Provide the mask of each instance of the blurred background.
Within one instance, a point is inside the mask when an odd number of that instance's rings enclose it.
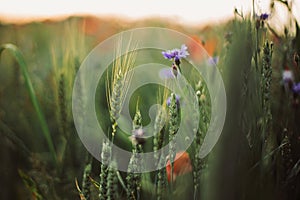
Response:
[[[9,0],[0,0],[0,45],[9,43],[15,45],[18,50],[10,46],[1,46],[0,55],[0,167],[1,175],[0,186],[1,190],[0,199],[80,199],[75,179],[81,184],[86,164],[90,162],[91,158],[79,139],[73,124],[71,108],[71,99],[74,77],[81,63],[90,51],[101,42],[117,33],[133,28],[152,26],[174,29],[191,37],[204,49],[217,65],[224,79],[228,100],[228,112],[223,133],[215,148],[205,160],[206,166],[201,170],[200,193],[201,199],[300,199],[300,157],[299,100],[300,90],[295,89],[300,77],[299,70],[300,36],[299,28],[300,16],[300,2],[296,0],[211,0],[207,1],[179,0],[148,0],[107,1]],[[93,161],[90,177],[99,182],[100,165],[99,161]],[[143,103],[155,102],[157,98],[146,92],[142,92],[145,96]],[[101,103],[107,110],[106,98],[100,94]],[[97,196],[97,189],[92,183],[91,196]],[[23,57],[27,74],[19,64]],[[147,120],[146,109],[141,105],[141,112]],[[109,126],[110,118],[99,119]],[[198,56],[190,45],[191,56]],[[191,82],[197,83],[198,79],[191,75]],[[196,199],[191,193],[185,199]],[[150,192],[145,188],[144,197]],[[29,78],[33,88],[28,87]],[[135,103],[131,107],[134,114]],[[131,145],[129,140],[124,143]],[[39,102],[37,108],[34,102]]]

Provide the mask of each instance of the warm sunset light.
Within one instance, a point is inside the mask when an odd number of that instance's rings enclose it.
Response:
[[[233,11],[235,7],[242,10],[246,13],[250,10],[251,0],[203,0],[199,1],[191,0],[148,0],[144,1],[138,0],[112,0],[108,1],[98,0],[89,0],[83,1],[77,0],[73,1],[43,0],[7,0],[5,1],[1,0],[0,12],[0,16],[6,20],[23,20],[53,17],[76,14],[92,14],[100,16],[106,16],[110,15],[123,17],[127,17],[133,19],[144,17],[163,17],[174,18],[174,21],[179,22],[199,23],[209,21],[216,21],[225,19],[228,17],[233,16]]]

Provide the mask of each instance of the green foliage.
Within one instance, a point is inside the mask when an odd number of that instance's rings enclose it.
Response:
[[[239,17],[225,24],[207,31],[188,29],[190,33],[217,40],[219,61],[217,66],[221,72],[225,83],[228,103],[226,121],[221,137],[213,151],[204,160],[197,156],[210,123],[211,105],[209,92],[203,80],[185,65],[186,61],[182,62],[182,73],[190,83],[200,83],[195,86],[198,104],[195,108],[199,110],[200,121],[190,122],[199,125],[193,145],[188,148],[194,172],[178,175],[175,181],[167,181],[166,166],[168,158],[171,162],[171,176],[173,176],[175,155],[179,150],[172,139],[176,136],[181,119],[180,107],[187,105],[177,103],[176,94],[166,95],[170,97],[170,104],[166,107],[166,97],[154,95],[155,86],[149,86],[145,91],[141,87],[134,95],[130,102],[130,114],[135,113],[131,133],[125,133],[119,129],[117,122],[131,75],[126,73],[135,61],[136,52],[122,57],[107,71],[114,74],[99,82],[99,94],[95,102],[106,109],[99,119],[113,143],[132,152],[127,173],[118,171],[112,148],[108,141],[103,141],[101,156],[102,162],[85,162],[86,149],[81,145],[72,121],[71,104],[73,82],[81,61],[86,55],[85,49],[91,49],[97,41],[97,36],[81,32],[82,20],[74,18],[64,22],[50,23],[36,23],[20,27],[5,25],[0,27],[1,43],[5,44],[0,46],[1,59],[0,114],[0,133],[5,137],[1,142],[3,159],[8,152],[13,164],[4,162],[3,170],[19,167],[19,178],[24,184],[15,186],[28,192],[5,199],[77,199],[79,190],[80,199],[168,199],[171,195],[173,199],[296,199],[300,196],[299,170],[300,151],[299,138],[299,95],[283,87],[282,78],[282,70],[288,66],[294,74],[294,84],[300,79],[299,68],[291,68],[300,64],[295,59],[299,53],[299,27],[297,22],[295,35],[286,31],[285,35],[276,34],[268,22],[253,20],[239,12]],[[163,105],[163,111],[157,111],[153,129],[153,138],[145,139],[142,144],[132,142],[133,133],[147,124],[148,110],[152,102],[158,102]],[[150,173],[135,173],[143,168],[140,152],[155,151],[155,164],[161,169]],[[152,62],[164,60],[155,52],[148,58]],[[80,177],[81,188],[77,191],[73,181],[75,177]],[[169,142],[170,152],[156,152]],[[13,184],[3,184],[3,191],[9,191]],[[12,53],[13,58],[4,52]],[[26,85],[26,91],[21,85]]]
[[[0,55],[5,50],[7,50],[11,52],[18,63],[20,67],[25,80],[26,86],[32,103],[38,116],[38,119],[42,129],[42,131],[47,142],[50,153],[51,152],[53,159],[54,163],[58,162],[57,161],[57,158],[53,142],[50,133],[49,129],[47,124],[42,110],[41,109],[31,81],[27,68],[28,68],[23,56],[21,52],[15,45],[11,44],[5,44],[0,46]]]

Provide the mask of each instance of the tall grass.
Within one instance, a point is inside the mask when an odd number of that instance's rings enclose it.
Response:
[[[5,44],[0,46],[0,55],[4,50],[8,50],[14,57],[18,63],[21,69],[30,98],[38,117],[39,122],[42,129],[42,132],[47,142],[48,147],[53,159],[54,163],[58,162],[57,161],[57,158],[55,149],[48,126],[45,119],[44,115],[39,103],[28,72],[27,68],[28,68],[24,58],[21,52],[15,45],[11,44]]]

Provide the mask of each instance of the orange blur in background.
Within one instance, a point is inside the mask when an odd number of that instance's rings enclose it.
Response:
[[[175,160],[173,164],[173,181],[175,181],[177,176],[179,176],[188,173],[192,171],[192,166],[190,158],[188,153],[183,151],[182,152],[178,152],[175,157]],[[169,183],[171,180],[171,169],[170,160],[168,160],[166,166],[166,170],[167,176]]]
[[[203,60],[207,55],[202,54],[205,52],[199,47],[199,46],[203,48],[207,52],[208,56],[213,57],[215,56],[218,43],[217,39],[215,38],[209,38],[206,40],[201,39],[201,38],[196,35],[192,35],[191,38],[195,41],[188,44],[187,43],[188,48],[191,52],[191,56],[195,59],[199,61]]]

